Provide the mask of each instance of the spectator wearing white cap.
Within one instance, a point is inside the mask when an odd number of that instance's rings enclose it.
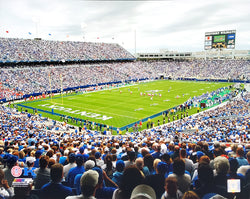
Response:
[[[156,199],[156,194],[153,188],[148,185],[142,184],[137,186],[133,189],[130,199]]]
[[[73,196],[69,196],[65,198],[67,199],[96,199],[95,194],[96,189],[98,184],[98,179],[99,175],[97,171],[91,170],[85,171],[81,178],[80,182],[81,186],[81,195]]]

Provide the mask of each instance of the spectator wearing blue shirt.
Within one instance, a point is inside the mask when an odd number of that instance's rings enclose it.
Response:
[[[118,160],[116,163],[116,170],[113,174],[113,176],[112,181],[113,181],[119,186],[120,186],[121,180],[123,173],[123,171],[125,167],[124,161],[122,160]]]
[[[50,174],[51,180],[51,182],[46,184],[41,188],[40,197],[42,199],[52,199],[56,198],[59,199],[63,199],[68,196],[73,195],[72,189],[69,187],[65,186],[61,184],[61,181],[63,177],[63,167],[61,164],[57,163],[53,165],[52,165]]]
[[[76,193],[78,196],[81,192],[80,180],[82,176],[82,173],[78,174],[77,174],[74,179],[74,186],[76,189]],[[85,172],[95,167],[95,162],[92,160],[87,160],[84,165]]]
[[[67,176],[67,179],[66,180],[68,184],[68,186],[73,187],[74,185],[74,180],[76,175],[79,174],[83,174],[85,171],[83,164],[84,162],[83,156],[81,154],[77,154],[75,160],[76,158],[76,162],[77,166],[73,168],[71,168]]]
[[[239,164],[239,167],[244,165],[248,165],[248,161],[247,160],[244,156],[244,151],[242,147],[239,147],[236,151],[237,158],[236,158]]]
[[[104,178],[103,180],[104,176],[103,175],[104,173],[102,169],[98,167],[95,167],[91,170],[97,171],[99,175],[98,179],[98,183],[95,195],[96,199],[97,198],[107,199],[112,198],[113,194],[113,192],[114,192],[116,188],[114,187],[106,187],[104,184]],[[107,177],[106,175],[105,177]]]
[[[37,150],[35,153],[35,157],[36,159],[34,163],[34,167],[37,168],[39,168],[39,159],[40,159],[42,155],[42,151],[41,150]]]
[[[153,144],[153,147],[154,151],[155,152],[151,153],[154,159],[158,159],[156,158],[160,159],[161,154],[160,150],[161,152],[161,146],[158,144]]]

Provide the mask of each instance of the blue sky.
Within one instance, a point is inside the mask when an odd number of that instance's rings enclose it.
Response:
[[[205,32],[236,29],[236,49],[250,50],[250,0],[180,0],[146,1],[114,1],[56,0],[0,0],[0,37],[10,37],[27,38],[31,39],[37,36],[47,40],[106,42],[113,42],[118,43],[134,54],[136,46],[136,52],[158,52],[162,49],[177,51],[202,51],[204,48],[204,42]]]

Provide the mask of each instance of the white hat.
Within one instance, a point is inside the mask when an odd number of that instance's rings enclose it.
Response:
[[[34,163],[36,159],[33,157],[26,157],[26,163],[30,163],[30,164]]]
[[[98,180],[99,176],[98,172],[93,170],[89,170],[85,172],[84,172],[82,176],[80,181],[81,187],[84,186],[89,186],[94,187],[98,184]]]
[[[94,166],[95,168],[95,162],[92,160],[87,160],[84,165],[85,170],[88,170],[93,168]]]
[[[148,185],[142,184],[137,186],[133,189],[130,199],[142,199],[140,198],[147,199],[156,199],[156,194],[153,188]]]

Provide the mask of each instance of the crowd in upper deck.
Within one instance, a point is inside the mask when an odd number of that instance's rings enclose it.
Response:
[[[18,62],[22,61],[26,62],[41,61],[57,61],[80,60],[84,61],[93,60],[106,60],[129,59],[134,59],[133,55],[117,44],[109,43],[97,43],[87,42],[65,41],[60,41],[38,40],[33,40],[13,38],[0,38],[0,62]]]

